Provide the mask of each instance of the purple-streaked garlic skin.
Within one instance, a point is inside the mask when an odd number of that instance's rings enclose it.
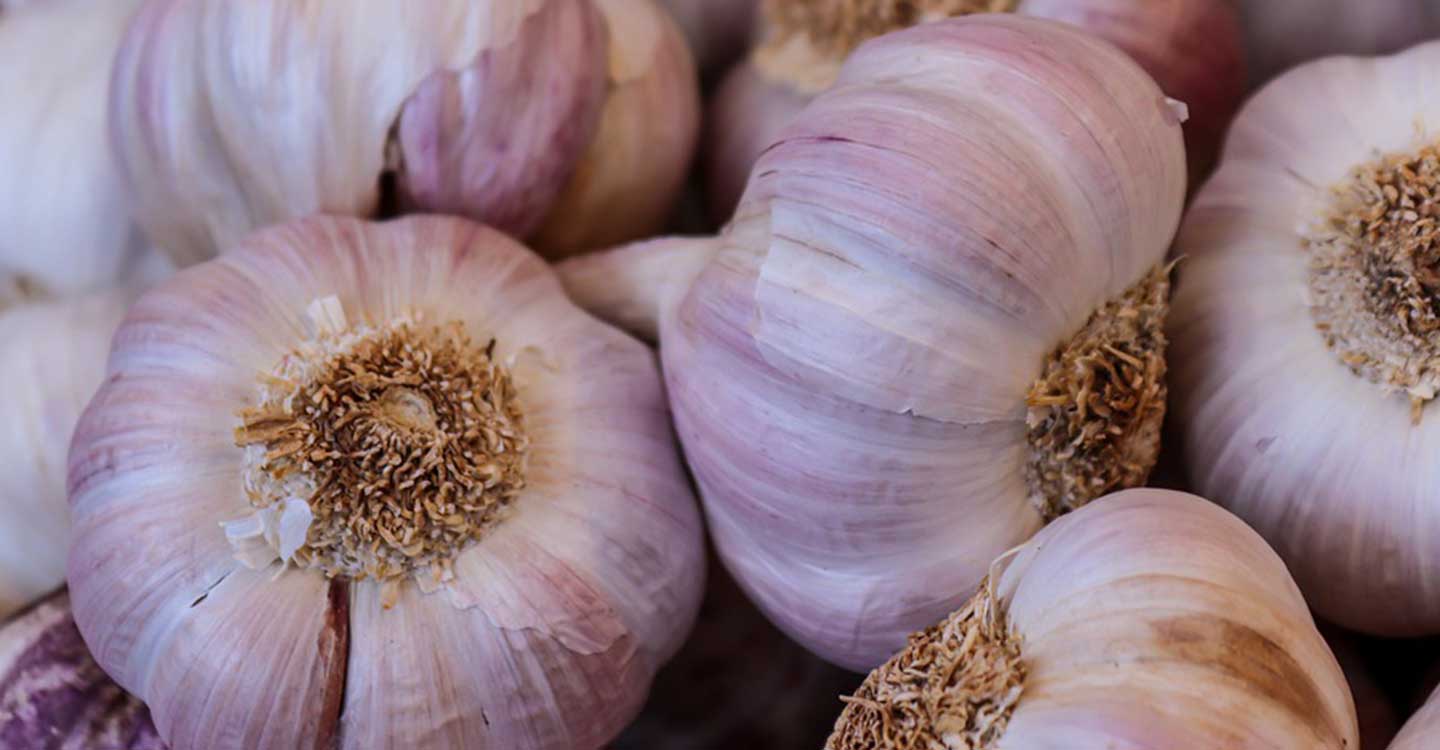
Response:
[[[446,0],[418,5],[402,0],[381,0],[360,13],[346,5],[303,3],[295,0],[232,3],[219,0],[148,0],[130,29],[117,58],[110,90],[111,141],[127,186],[136,198],[138,220],[153,241],[183,265],[206,260],[256,228],[315,213],[369,217],[398,210],[456,212],[518,234],[532,232],[545,217],[593,141],[605,101],[607,49],[620,41],[607,34],[605,18],[592,0],[517,0],[513,2]]]
[[[825,659],[850,668],[872,668],[900,646],[908,633],[937,621],[971,594],[993,558],[1033,534],[1044,523],[1026,488],[1026,395],[1049,353],[1083,326],[1090,314],[1162,263],[1184,201],[1185,168],[1179,119],[1150,79],[1124,54],[1065,25],[1014,16],[992,16],[928,24],[871,41],[851,56],[838,85],[816,99],[757,163],[737,216],[721,237],[659,240],[562,265],[566,286],[582,305],[640,332],[657,332],[676,425],[704,501],[710,529],[726,567],[780,628]],[[978,79],[1003,96],[976,99],[971,84]]]
[[[31,292],[50,295],[84,293],[132,278],[137,264],[156,259],[127,213],[128,196],[110,156],[106,136],[106,94],[111,60],[139,0],[51,0],[4,5],[5,15],[0,24],[0,91],[4,92],[4,114],[0,121],[0,240],[0,306],[9,286],[22,286]]]
[[[674,17],[689,43],[697,66],[702,73],[708,74],[729,65],[747,49],[754,35],[759,0],[660,0]]]
[[[69,536],[69,517],[65,486],[65,463],[71,435],[83,409],[102,382],[110,340],[136,293],[114,289],[60,300],[23,304],[0,312],[0,360],[6,365],[5,396],[0,405],[0,453],[7,457],[0,474],[0,512],[8,519],[0,531],[0,619],[63,585]]]
[[[694,65],[680,30],[654,0],[594,0],[607,20],[609,31],[608,88],[600,120],[586,152],[572,168],[568,184],[558,196],[544,204],[550,206],[547,217],[530,242],[546,258],[558,258],[655,235],[664,230],[685,184],[700,129],[700,102]]]
[[[1021,0],[1014,13],[1070,23],[1125,50],[1152,76],[1168,96],[1188,104],[1191,115],[1184,126],[1192,176],[1198,180],[1214,162],[1229,123],[1244,98],[1246,83],[1241,34],[1234,7],[1216,0]],[[751,61],[743,61],[733,68],[710,101],[704,150],[707,210],[712,221],[721,225],[732,216],[753,164],[816,94],[758,70]]]
[[[1440,45],[1427,43],[1390,57],[1331,58],[1302,65],[1271,82],[1249,102],[1234,123],[1218,169],[1194,199],[1173,251],[1183,259],[1170,322],[1173,414],[1180,429],[1190,485],[1256,527],[1286,561],[1313,609],[1324,619],[1354,630],[1387,637],[1440,633],[1440,567],[1436,564],[1434,541],[1440,533],[1434,454],[1440,447],[1440,423],[1431,404],[1417,415],[1404,389],[1395,392],[1352,371],[1317,328],[1308,234],[1326,220],[1337,186],[1346,184],[1354,170],[1384,155],[1411,153],[1436,137],[1424,124],[1440,121],[1440,99],[1415,94],[1440,59]]]
[[[144,705],[115,684],[93,660],[71,616],[68,598],[63,592],[49,598],[0,627],[0,747],[31,750],[166,750]]]
[[[69,479],[75,531],[68,569],[77,622],[102,667],[149,704],[161,733],[176,750],[307,747],[334,739],[340,748],[485,747],[552,749],[601,747],[635,715],[656,670],[678,649],[695,616],[703,586],[704,556],[699,515],[679,461],[653,352],[574,307],[542,260],[496,231],[457,218],[419,217],[378,224],[339,218],[311,218],[254,234],[232,252],[180,274],[141,298],[115,337],[106,383],[82,418],[71,454]],[[455,558],[455,577],[428,595],[407,578],[391,600],[375,581],[329,581],[315,569],[253,570],[239,563],[218,524],[252,511],[241,487],[242,450],[234,445],[235,414],[256,399],[257,379],[303,340],[309,303],[334,295],[352,320],[380,323],[412,310],[437,323],[459,321],[476,341],[494,337],[496,361],[510,361],[531,442],[525,488],[506,517]]]

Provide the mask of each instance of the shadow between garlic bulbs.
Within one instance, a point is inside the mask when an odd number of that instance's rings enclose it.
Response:
[[[1435,311],[1426,263],[1435,245],[1425,228],[1436,208],[1433,199],[1416,199],[1416,212],[1388,201],[1381,187],[1360,196],[1358,173],[1393,155],[1411,154],[1440,140],[1440,102],[1433,70],[1440,61],[1440,45],[1428,44],[1387,59],[1334,58],[1305,65],[1272,82],[1247,105],[1233,127],[1220,169],[1196,198],[1176,245],[1184,260],[1171,323],[1174,403],[1192,483],[1202,493],[1235,512],[1263,534],[1289,565],[1311,605],[1325,618],[1356,630],[1385,635],[1440,633],[1440,514],[1433,457],[1440,448],[1440,421],[1430,403],[1437,380],[1437,351],[1424,336],[1396,335],[1400,327],[1428,328]],[[1350,238],[1343,215],[1373,212],[1378,240]],[[1433,154],[1407,166],[1379,169],[1383,180],[1413,168],[1428,176],[1436,170]],[[1420,246],[1390,256],[1393,238],[1414,237]],[[1364,235],[1371,216],[1351,225]]]
[[[638,712],[655,670],[677,650],[695,616],[703,583],[700,519],[676,452],[652,352],[574,307],[542,260],[497,232],[459,219],[415,218],[382,224],[318,217],[261,232],[217,260],[189,269],[141,298],[116,336],[106,382],[77,427],[69,470],[75,533],[68,567],[76,621],[101,666],[151,707],[160,732],[175,750],[317,746],[332,740],[348,748],[598,748]]]

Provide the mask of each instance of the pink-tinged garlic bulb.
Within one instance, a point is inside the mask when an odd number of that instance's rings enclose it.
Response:
[[[135,20],[118,55],[110,93],[112,138],[127,184],[137,197],[139,221],[156,244],[184,264],[205,260],[257,227],[316,213],[374,217],[409,211],[459,214],[480,220],[518,236],[539,236],[553,255],[639,237],[659,229],[688,164],[698,124],[698,97],[692,64],[679,29],[652,0],[375,0],[363,6],[295,0],[149,0]],[[635,142],[645,143],[644,168],[635,168]],[[612,209],[623,198],[626,211]]]
[[[1355,630],[1384,635],[1440,634],[1440,490],[1435,483],[1432,457],[1440,447],[1440,420],[1429,405],[1440,386],[1440,306],[1434,259],[1440,251],[1432,227],[1440,207],[1440,157],[1436,151],[1440,99],[1427,93],[1428,70],[1440,62],[1440,45],[1429,44],[1388,59],[1333,58],[1303,66],[1274,81],[1251,101],[1236,121],[1219,170],[1196,198],[1177,243],[1182,269],[1172,322],[1175,414],[1193,487],[1254,525],[1286,560],[1310,603],[1326,619]]]
[[[71,450],[69,479],[74,535],[68,570],[76,621],[102,667],[150,706],[162,736],[177,750],[341,748],[598,748],[638,712],[654,672],[678,648],[694,618],[702,588],[704,559],[699,516],[679,461],[654,356],[645,346],[576,309],[543,261],[496,231],[456,218],[412,218],[380,225],[344,218],[315,218],[265,230],[216,260],[189,269],[140,298],[117,333],[105,384],[83,416]]]
[[[65,576],[70,524],[66,496],[66,454],[79,415],[102,382],[110,340],[135,294],[127,291],[113,291],[62,300],[19,305],[0,314],[0,360],[6,364],[5,395],[0,401],[0,454],[6,457],[0,472],[0,513],[6,520],[0,527],[0,619],[62,586]]]
[[[1280,0],[1229,0],[1239,8],[1252,83],[1262,84],[1296,65],[1322,57],[1341,54],[1372,55],[1395,52],[1440,34],[1440,5],[1431,0]]]
[[[1198,497],[1164,490],[1133,490],[1105,499],[1049,526],[1012,554],[997,560],[989,580],[964,607],[933,627],[912,636],[907,646],[868,677],[843,710],[825,750],[900,750],[906,748],[1045,750],[1056,748],[1357,750],[1356,714],[1342,674],[1281,560],[1243,522]]]
[[[703,154],[709,212],[716,223],[730,219],[753,164],[810,99],[833,83],[846,55],[866,39],[915,24],[968,14],[1007,12],[1070,23],[1125,50],[1151,74],[1167,94],[1187,104],[1192,115],[1185,128],[1192,173],[1199,176],[1210,168],[1227,126],[1244,95],[1245,79],[1240,30],[1233,7],[1217,0],[885,0],[764,0],[765,41],[730,73],[709,105]]]
[[[147,265],[160,265],[159,255],[148,248],[129,218],[124,186],[109,154],[105,126],[106,92],[111,60],[139,0],[52,0],[5,7],[0,20],[0,173],[0,305],[18,289],[26,296],[80,293],[146,274]]]
[[[158,735],[145,705],[119,688],[95,663],[74,623],[67,595],[60,592],[0,627],[0,747],[15,750],[168,750]]]
[[[902,644],[907,633],[934,622],[969,596],[995,556],[1028,538],[1048,520],[1112,489],[1142,484],[1155,459],[1165,399],[1163,322],[1168,300],[1167,246],[1178,223],[1186,180],[1178,114],[1146,74],[1115,48],[1062,24],[1014,16],[988,16],[923,25],[868,43],[853,55],[835,88],[820,96],[758,163],[738,216],[722,237],[657,241],[569,261],[561,274],[580,303],[635,330],[658,336],[672,408],[721,556],[744,588],[785,631],[825,658],[853,668],[872,668]],[[974,81],[984,81],[992,96],[976,97]]]
[[[1404,725],[1399,734],[1389,746],[1387,750],[1431,750],[1440,743],[1440,691],[1437,691]]]
[[[695,61],[702,72],[710,72],[729,65],[747,49],[755,32],[757,11],[760,0],[661,0],[662,4],[671,12],[682,30],[692,50]]]

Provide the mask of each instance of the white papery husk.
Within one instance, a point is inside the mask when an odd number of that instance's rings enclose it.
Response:
[[[1145,489],[1113,494],[1056,521],[997,564],[990,583],[995,602],[1019,647],[1024,673],[1019,699],[995,747],[1018,750],[1050,748],[1175,749],[1270,748],[1289,750],[1357,750],[1356,715],[1344,677],[1281,560],[1238,519],[1201,498],[1172,491]],[[851,705],[846,714],[865,710]]]
[[[1430,44],[1387,59],[1334,58],[1305,65],[1273,82],[1249,103],[1233,127],[1219,171],[1194,200],[1174,251],[1184,258],[1171,319],[1173,401],[1192,485],[1254,526],[1287,562],[1311,605],[1327,620],[1372,634],[1405,635],[1440,632],[1440,512],[1434,456],[1440,449],[1440,423],[1429,406],[1414,424],[1409,398],[1353,374],[1315,328],[1305,238],[1324,218],[1332,203],[1331,188],[1345,182],[1354,169],[1389,153],[1413,151],[1440,138],[1440,98],[1434,86],[1440,46]]]
[[[413,218],[381,225],[318,217],[258,233],[233,253],[184,273],[141,299],[116,337],[107,383],[83,417],[72,452],[70,482],[76,533],[69,569],[77,622],[99,663],[123,686],[148,701],[161,733],[175,749],[294,748],[334,739],[345,748],[597,748],[637,712],[655,669],[679,647],[698,606],[704,567],[698,515],[677,458],[654,357],[637,342],[575,309],[543,262],[495,231],[457,219]],[[312,302],[332,297],[352,325],[376,325],[405,315],[436,323],[459,321],[475,341],[495,340],[496,360],[510,363],[531,442],[524,488],[507,516],[455,559],[454,576],[427,595],[415,581],[330,583],[318,570],[281,566],[254,571],[238,558],[220,525],[255,513],[241,487],[244,450],[235,445],[236,412],[257,402],[258,380],[313,331]]]
[[[6,9],[0,20],[0,88],[4,101],[0,124],[0,245],[0,287],[22,285],[32,293],[67,294],[102,288],[124,279],[144,277],[163,267],[163,260],[149,249],[128,215],[128,196],[109,153],[106,135],[106,97],[111,61],[126,25],[141,0],[55,0]]]
[[[841,665],[865,670],[883,661],[911,632],[934,622],[969,596],[994,557],[1032,535],[1044,522],[1027,485],[1027,396],[1052,353],[1085,325],[1091,314],[1161,266],[1180,213],[1186,175],[1178,115],[1148,76],[1118,50],[1061,24],[999,15],[931,23],[874,40],[852,55],[838,84],[817,99],[757,164],[735,220],[721,237],[653,242],[571,262],[563,270],[568,289],[592,309],[637,330],[657,331],[678,432],[702,492],[711,531],[726,566],[767,615],[807,648]]]
[[[76,422],[103,379],[110,340],[135,293],[119,290],[56,301],[24,304],[0,312],[0,359],[6,366],[5,395],[0,403],[0,455],[7,457],[0,473],[0,513],[6,520],[0,527],[0,620],[63,585],[70,534],[66,492],[66,455]]]

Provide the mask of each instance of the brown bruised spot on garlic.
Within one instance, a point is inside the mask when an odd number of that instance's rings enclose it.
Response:
[[[1311,310],[1316,326],[1328,345],[1353,372],[1392,391],[1409,394],[1414,420],[1418,422],[1423,408],[1440,391],[1440,229],[1435,218],[1440,211],[1440,151],[1434,143],[1411,153],[1390,154],[1355,169],[1346,182],[1333,189],[1333,200],[1323,221],[1309,232]]]
[[[1027,394],[1028,457],[1025,474],[1032,501],[1047,522],[1112,491],[1140,486],[1145,482],[1158,457],[1166,400],[1164,323],[1168,312],[1171,264],[1155,268],[1134,286],[1093,313],[1078,333],[1050,354],[1042,374]]]
[[[234,440],[246,450],[245,488],[257,515],[224,525],[243,562],[259,567],[279,558],[336,577],[390,581],[413,574],[421,585],[449,579],[454,557],[498,522],[525,485],[525,460],[529,443],[509,369],[494,359],[495,341],[477,347],[458,322],[430,326],[415,315],[374,327],[348,325],[339,301],[332,297],[311,304],[310,318],[317,328],[314,338],[282,360],[275,373],[263,376],[261,403],[242,412]]]
[[[998,743],[1022,694],[1026,673],[1019,636],[1010,629],[1005,611],[986,578],[966,605],[941,623],[911,636],[907,647],[869,675],[852,697],[841,698],[847,704],[826,744],[826,750],[897,750],[901,748],[945,748],[949,750],[986,750]]]
[[[805,92],[818,93],[832,84],[844,60],[853,49],[868,39],[928,21],[979,13],[1011,12],[1020,0],[916,0],[912,2],[895,2],[891,0],[765,0],[763,7],[764,21],[771,34],[756,50],[754,60],[760,70],[773,78],[788,82]]]

